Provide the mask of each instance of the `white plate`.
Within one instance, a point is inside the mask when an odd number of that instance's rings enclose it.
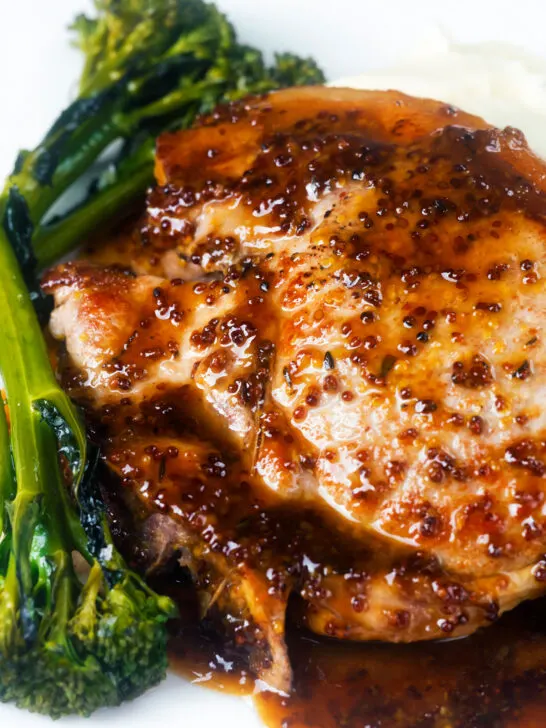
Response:
[[[357,83],[373,88],[398,88],[412,93],[437,97],[481,114],[497,125],[512,124],[525,130],[533,146],[546,156],[546,53],[544,46],[546,7],[541,0],[420,0],[389,0],[334,0],[216,0],[237,27],[242,39],[267,51],[290,50],[315,56],[331,79],[368,74]],[[90,7],[90,0],[0,0],[0,97],[1,101],[0,176],[8,174],[18,148],[36,144],[58,111],[66,104],[80,67],[77,53],[68,47],[66,27],[76,13]],[[258,728],[260,724],[249,701],[214,693],[170,675],[166,682],[138,700],[119,709],[99,712],[88,720],[70,718],[58,722],[59,728],[110,728],[121,725],[142,728],[165,725],[171,728],[204,728],[220,725],[224,728]],[[0,706],[1,728],[40,728],[51,725],[50,720],[21,712],[10,706]],[[448,43],[510,43],[524,47],[528,53],[543,54],[544,62],[530,59],[503,46],[448,50]],[[399,61],[397,69],[385,70]]]

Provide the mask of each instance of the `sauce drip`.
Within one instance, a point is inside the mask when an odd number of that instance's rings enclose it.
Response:
[[[322,639],[292,626],[288,631],[287,638],[294,675],[293,692],[286,698],[272,692],[260,692],[253,697],[259,716],[269,728],[520,728],[538,728],[546,725],[546,624],[544,617],[546,603],[543,599],[524,604],[502,617],[498,623],[467,638],[449,641],[403,645],[373,643],[351,644]],[[247,696],[253,692],[253,681],[245,670],[240,655],[196,627],[186,624],[176,629],[170,646],[171,668],[184,677],[206,687]]]

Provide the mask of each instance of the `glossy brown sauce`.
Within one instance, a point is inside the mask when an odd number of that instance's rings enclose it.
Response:
[[[180,615],[169,624],[170,636],[168,648],[170,669],[184,679],[207,688],[231,694],[248,695],[253,692],[255,680],[248,668],[248,661],[244,649],[225,638],[223,639],[213,623],[206,619],[201,619],[198,601],[194,590],[184,571],[176,568],[167,570],[164,574],[149,579],[150,584],[156,591],[169,595],[176,603]],[[126,556],[130,555],[121,538],[120,545]]]
[[[498,623],[467,638],[450,641],[404,645],[380,644],[349,644],[320,638],[294,627],[288,629],[287,638],[294,675],[293,690],[288,698],[265,690],[254,696],[254,703],[261,718],[269,728],[498,728],[538,728],[546,725],[546,601],[538,600],[523,605],[501,618]],[[184,678],[208,688],[239,695],[250,695],[254,689],[254,683],[241,661],[240,653],[214,639],[193,622],[177,626],[170,647],[171,668]]]
[[[205,688],[242,696],[252,694],[255,683],[254,679],[241,661],[239,654],[232,654],[224,645],[220,645],[214,638],[203,633],[199,628],[198,623],[188,626],[180,627],[171,639],[169,650],[169,668],[183,678],[195,684],[201,685]]]

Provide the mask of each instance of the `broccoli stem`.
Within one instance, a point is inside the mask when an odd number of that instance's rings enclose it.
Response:
[[[6,523],[5,505],[13,498],[15,487],[11,458],[9,454],[10,450],[10,439],[6,411],[2,396],[0,399],[0,535],[3,531]],[[0,571],[2,571],[2,546],[0,543]]]
[[[0,623],[0,651],[10,648],[16,611],[16,605],[11,595],[16,579],[15,562],[12,557],[10,548],[11,544],[10,534],[11,528],[6,507],[13,500],[15,493],[15,484],[10,449],[9,430],[3,396],[0,408],[0,532],[3,536],[0,541],[0,613],[4,616]]]
[[[24,197],[28,205],[32,221],[35,225],[39,223],[54,203],[58,200],[62,193],[78,180],[85,171],[89,169],[103,150],[120,135],[116,126],[110,122],[106,122],[103,126],[97,124],[93,130],[89,123],[86,135],[77,134],[72,142],[63,159],[56,168],[51,179],[44,184],[41,178],[36,177],[36,167],[39,163],[40,158],[49,153],[47,145],[42,145],[33,152],[25,155],[21,169],[13,173],[7,182],[6,189],[15,185]]]
[[[146,159],[143,164],[129,174],[102,189],[82,204],[69,213],[68,218],[64,217],[47,225],[38,226],[33,237],[33,248],[38,268],[45,268],[69,253],[92,232],[130,206],[131,203],[141,195],[153,181],[153,166]],[[69,224],[65,223],[69,218]]]
[[[80,450],[84,455],[86,451],[86,441],[80,420],[69,398],[59,386],[50,365],[45,342],[31,301],[26,292],[26,285],[16,256],[5,231],[0,229],[0,270],[2,274],[2,284],[0,288],[0,309],[3,315],[3,322],[0,328],[0,368],[10,413],[11,446],[13,453],[18,492],[23,481],[26,485],[25,490],[40,493],[40,474],[32,457],[37,448],[36,426],[40,419],[40,415],[34,404],[39,400],[44,399],[53,403],[76,434]],[[6,199],[0,201],[0,219],[4,218]]]

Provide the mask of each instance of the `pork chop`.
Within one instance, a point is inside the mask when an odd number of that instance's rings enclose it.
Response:
[[[244,624],[268,655],[257,670],[282,689],[290,682],[282,635],[288,595],[299,594],[304,621],[314,631],[343,639],[409,641],[468,634],[521,601],[546,591],[546,445],[545,259],[546,165],[531,153],[517,129],[499,130],[448,105],[392,93],[311,88],[287,90],[222,108],[190,130],[162,136],[157,142],[156,187],[149,193],[145,215],[129,241],[105,251],[104,260],[63,264],[46,275],[44,289],[56,296],[50,331],[67,347],[61,365],[64,385],[93,419],[107,464],[133,498],[177,525],[168,548],[181,548],[206,605],[215,604],[229,620]]]

